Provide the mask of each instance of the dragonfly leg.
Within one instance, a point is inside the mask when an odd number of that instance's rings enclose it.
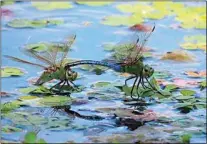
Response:
[[[158,93],[162,95],[164,95],[162,93],[153,86],[151,84],[148,80],[149,79],[145,78],[146,80],[153,90],[154,90]]]
[[[49,89],[50,91],[55,87],[58,85],[59,85],[64,81],[60,81],[60,82],[56,84]]]
[[[138,91],[140,83],[141,83],[142,77],[141,75],[140,77],[136,88],[137,96],[138,96],[137,100],[139,100],[140,96],[139,91]]]
[[[132,79],[137,77],[135,76],[131,76],[125,80],[125,85],[127,85],[127,81]]]
[[[147,88],[150,89],[150,87],[146,86],[144,80],[143,76],[142,78],[142,82],[141,83],[143,87],[143,88]]]
[[[133,91],[136,83],[138,79],[138,78],[137,76],[133,84],[131,91],[131,97],[134,101],[135,98],[133,98]]]
[[[66,82],[65,80],[62,85],[60,87],[60,91],[61,91]]]

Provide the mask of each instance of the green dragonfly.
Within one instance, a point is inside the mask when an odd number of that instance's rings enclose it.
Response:
[[[144,65],[143,61],[143,57],[142,52],[143,54],[143,49],[148,39],[155,29],[155,25],[151,30],[152,31],[144,32],[138,32],[133,35],[133,39],[130,39],[130,41],[124,44],[125,48],[123,49],[115,49],[115,53],[108,59],[102,60],[103,61],[86,60],[82,60],[69,63],[65,65],[66,69],[70,69],[75,66],[82,65],[99,65],[107,67],[112,69],[118,72],[122,72],[132,74],[132,76],[131,76],[125,80],[125,85],[127,85],[127,81],[132,80],[130,79],[135,79],[131,90],[131,98],[135,100],[139,100],[140,95],[138,91],[138,89],[141,85],[144,89],[147,88],[153,89],[155,91],[161,94],[149,81],[148,79],[153,75],[154,71],[154,69],[148,65]],[[136,92],[138,96],[138,98],[133,98],[133,92],[136,85]],[[146,85],[147,82],[150,85]]]
[[[77,72],[75,72],[69,69],[66,70],[64,61],[67,55],[69,50],[74,42],[76,38],[76,35],[70,35],[70,36],[66,38],[65,42],[61,43],[53,43],[53,44],[52,48],[46,50],[40,51],[34,50],[38,48],[39,47],[35,47],[29,48],[25,46],[19,49],[27,55],[32,57],[36,60],[37,60],[42,63],[40,64],[31,62],[15,57],[7,55],[4,56],[6,57],[14,61],[15,61],[26,64],[39,67],[45,70],[43,72],[41,75],[35,83],[35,85],[41,85],[54,79],[61,81],[59,82],[50,88],[50,90],[58,86],[61,89],[66,84],[71,87],[74,88],[75,84],[73,82],[77,77]]]

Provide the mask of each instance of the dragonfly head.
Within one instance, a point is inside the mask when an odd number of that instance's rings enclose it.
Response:
[[[68,72],[67,79],[71,81],[77,80],[75,79],[78,77],[78,73],[74,71],[70,70]]]
[[[143,69],[143,75],[148,78],[152,76],[154,72],[154,69],[148,65],[145,65]]]
[[[35,85],[42,85],[42,84],[51,80],[54,79],[54,78],[51,72],[46,71],[45,70],[36,82]]]

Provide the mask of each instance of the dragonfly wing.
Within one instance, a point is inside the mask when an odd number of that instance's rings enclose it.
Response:
[[[76,36],[77,35],[70,35],[70,36],[66,38],[65,42],[62,44],[64,44],[63,47],[63,51],[60,57],[60,64],[62,64],[64,60],[67,55],[69,50],[74,42],[75,42]]]
[[[34,63],[26,61],[27,60],[23,60],[12,56],[7,55],[3,55],[6,57],[14,61],[16,61],[22,63],[31,65],[40,67],[45,69],[46,67],[39,64]]]

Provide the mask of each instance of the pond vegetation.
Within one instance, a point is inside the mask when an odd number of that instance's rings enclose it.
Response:
[[[74,2],[29,2],[1,1],[2,31],[2,55],[8,55],[2,58],[1,76],[2,80],[1,105],[2,142],[7,143],[13,142],[32,143],[85,143],[89,142],[96,143],[176,143],[206,143],[206,20],[206,7],[204,2],[117,2],[113,1],[107,2],[78,1]],[[131,77],[136,79],[125,82]],[[55,73],[58,68],[59,72]]]

